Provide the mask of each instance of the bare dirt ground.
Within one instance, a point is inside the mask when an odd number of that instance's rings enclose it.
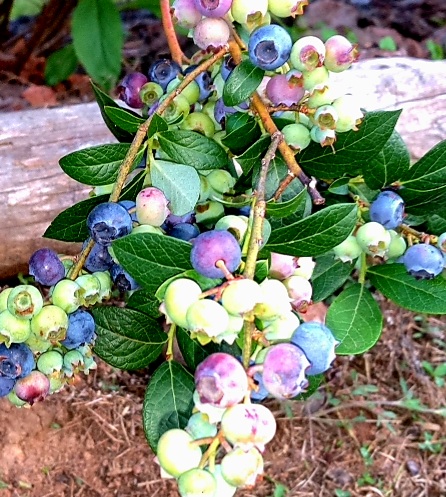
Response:
[[[278,419],[278,433],[265,452],[265,477],[256,488],[239,492],[242,497],[333,497],[444,497],[446,493],[446,390],[441,381],[435,382],[422,365],[424,360],[435,367],[446,362],[446,320],[433,317],[426,320],[382,302],[386,325],[382,338],[377,346],[362,358],[339,357],[321,389],[306,403],[270,404]],[[122,373],[100,362],[98,370],[30,409],[18,409],[0,399],[0,497],[116,497],[178,496],[174,482],[161,479],[141,426],[141,408],[147,377],[146,372]],[[282,484],[289,491],[285,494],[275,493],[281,489]]]

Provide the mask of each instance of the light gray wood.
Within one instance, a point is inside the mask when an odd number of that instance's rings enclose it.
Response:
[[[0,188],[0,278],[12,276],[19,271],[25,271],[29,257],[38,247],[51,246],[64,253],[76,253],[78,246],[50,241],[40,237],[59,212],[88,196],[90,189],[65,176],[58,165],[59,158],[75,150],[104,143],[116,141],[102,121],[98,108],[95,103],[60,108],[30,110],[0,114],[0,154],[2,169]],[[446,61],[432,61],[404,58],[388,58],[360,61],[349,71],[334,76],[333,85],[357,96],[364,108],[368,110],[403,108],[403,113],[397,127],[408,145],[414,159],[418,158],[440,141],[446,138]]]

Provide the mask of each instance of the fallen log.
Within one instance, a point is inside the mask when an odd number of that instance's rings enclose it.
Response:
[[[51,246],[60,252],[76,253],[80,246],[45,239],[41,236],[59,212],[88,196],[90,188],[76,182],[65,175],[57,164],[60,157],[78,149],[116,141],[102,121],[98,108],[95,103],[60,108],[29,110],[2,114],[0,121],[0,156],[2,160],[2,179],[0,189],[1,202],[0,207],[0,280],[26,270],[29,257],[37,249],[44,246]],[[367,110],[378,110],[404,109],[397,127],[407,144],[415,161],[446,136],[446,61],[432,61],[404,58],[387,58],[360,61],[347,73],[335,74],[334,83],[342,86],[343,90],[358,96]]]

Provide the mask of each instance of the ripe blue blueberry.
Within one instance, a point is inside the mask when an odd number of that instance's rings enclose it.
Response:
[[[334,337],[330,329],[324,325],[318,322],[305,322],[298,327],[291,338],[291,343],[299,347],[304,353],[311,364],[310,368],[306,371],[306,375],[315,375],[320,374],[328,370],[335,357],[335,348],[339,343]]]
[[[0,344],[0,377],[15,379],[21,378],[26,376],[34,369],[35,365],[34,355],[29,347],[23,343],[17,344],[13,343],[9,348],[4,345],[6,344]]]
[[[108,250],[108,247],[97,243],[95,243],[86,260],[84,264],[84,268],[91,272],[101,271],[105,271],[109,269],[113,264],[113,260]],[[83,249],[85,248],[91,239],[92,238],[88,238],[83,245]]]
[[[172,228],[167,234],[180,240],[189,241],[195,238],[200,234],[200,230],[196,225],[187,223],[179,223]]]
[[[398,194],[389,190],[381,192],[375,200],[371,204],[369,213],[371,221],[377,222],[383,225],[387,229],[394,229],[401,225],[404,217],[404,201]]]
[[[409,273],[417,279],[431,279],[438,275],[443,271],[444,265],[444,261],[442,252],[437,247],[423,243],[419,243],[408,248],[403,257],[403,263]]]
[[[113,241],[130,233],[132,229],[132,219],[126,208],[114,202],[106,202],[98,205],[90,212],[87,218],[87,226],[91,237],[95,242],[105,246],[110,245]]]
[[[132,221],[137,221],[136,214],[136,202],[131,200],[123,200],[118,202],[119,205],[121,205],[126,208],[130,215],[131,215]],[[145,159],[142,159],[142,162],[146,163],[145,162]],[[144,165],[143,167],[145,167],[145,164]]]
[[[207,71],[205,71],[198,75],[195,79],[198,85],[200,90],[200,94],[198,99],[199,103],[205,101],[211,94],[213,90],[211,74]],[[184,74],[185,76],[191,72],[199,66],[196,65],[190,65],[185,69]]]
[[[95,334],[95,322],[92,316],[89,312],[82,310],[78,310],[68,316],[68,327],[65,339],[60,343],[68,349],[75,349],[86,343],[91,343]]]
[[[0,376],[0,398],[3,397],[7,396],[13,389],[15,385],[17,380],[15,379]]]
[[[154,82],[160,85],[163,89],[165,91],[169,82],[173,80],[177,75],[181,73],[181,67],[175,62],[167,58],[163,58],[153,63],[148,70],[148,74],[150,81]]]
[[[285,29],[278,25],[266,25],[258,28],[251,33],[248,47],[250,60],[255,65],[266,70],[274,70],[282,66],[289,59],[292,47],[292,41],[290,36]]]
[[[227,231],[212,230],[201,234],[195,238],[192,248],[190,257],[193,268],[202,275],[211,278],[221,278],[225,277],[225,272],[216,265],[222,261],[230,273],[234,272],[239,266],[241,262],[241,249],[237,240],[232,234]]]
[[[234,59],[230,56],[226,56],[223,60],[220,70],[220,74],[225,82],[233,70],[236,66]]]
[[[29,274],[33,276],[38,283],[47,286],[52,286],[65,277],[65,269],[56,252],[48,248],[42,248],[33,253],[29,261]]]
[[[123,267],[118,264],[114,264],[110,270],[110,274],[112,279],[114,283],[117,287],[120,292],[124,292],[137,289],[140,287],[136,281]]]

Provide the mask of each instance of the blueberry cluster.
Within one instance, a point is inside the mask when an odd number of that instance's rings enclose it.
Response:
[[[416,240],[419,244],[410,239],[412,245],[408,246],[404,232],[400,227],[403,223],[405,206],[404,201],[399,194],[391,190],[387,190],[380,193],[371,204],[369,210],[370,221],[364,223],[351,235],[333,250],[337,258],[344,262],[351,262],[356,259],[362,254],[391,263],[403,263],[409,274],[418,279],[431,279],[441,274],[446,266],[445,247],[444,242],[446,234],[439,235],[437,246],[432,245],[427,242]]]

